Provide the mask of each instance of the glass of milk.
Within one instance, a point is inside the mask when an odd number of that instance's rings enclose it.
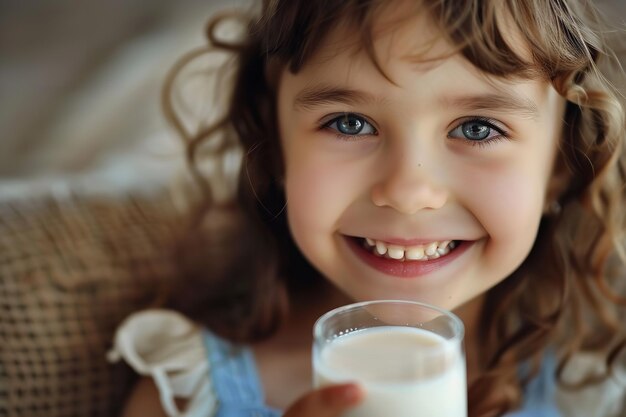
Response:
[[[423,303],[407,301],[381,300],[352,304],[332,310],[318,319],[314,326],[313,365],[315,387],[344,382],[357,382],[365,391],[365,399],[360,405],[347,412],[343,417],[467,417],[467,390],[465,357],[463,345],[464,329],[462,321],[451,312]]]

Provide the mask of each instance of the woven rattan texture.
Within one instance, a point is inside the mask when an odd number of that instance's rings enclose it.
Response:
[[[45,198],[0,203],[0,417],[15,416],[67,417],[74,416],[113,416],[118,414],[134,378],[127,365],[111,365],[105,361],[115,327],[132,311],[149,306],[157,297],[162,284],[174,276],[169,254],[177,223],[174,207],[168,196],[152,197],[81,198],[75,197],[63,199]]]

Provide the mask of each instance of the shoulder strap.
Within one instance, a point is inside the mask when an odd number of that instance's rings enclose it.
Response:
[[[542,359],[541,367],[539,373],[529,382],[524,391],[524,397],[522,409],[505,415],[508,417],[560,417],[561,415],[557,407],[555,398],[556,382],[554,377],[556,368],[554,353],[549,349]],[[527,371],[528,363],[521,367],[521,376]]]
[[[215,417],[278,417],[281,413],[267,407],[264,402],[264,395],[258,375],[252,352],[249,348],[242,346],[235,346],[208,331],[205,331],[204,340],[207,348],[212,384],[217,395],[219,407]]]

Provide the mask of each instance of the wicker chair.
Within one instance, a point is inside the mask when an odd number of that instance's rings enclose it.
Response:
[[[157,195],[59,198],[48,196],[0,202],[0,417],[17,416],[67,417],[74,416],[113,416],[118,414],[134,378],[133,374],[125,364],[110,365],[106,359],[114,329],[130,312],[154,304],[163,285],[174,277],[173,268],[168,254],[179,219],[173,202],[167,193]]]

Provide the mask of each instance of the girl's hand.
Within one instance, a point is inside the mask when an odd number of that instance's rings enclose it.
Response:
[[[363,391],[356,384],[343,384],[337,385],[327,386],[313,391],[303,396],[290,406],[283,417],[338,417],[347,410],[355,406],[360,403],[364,395]]]

